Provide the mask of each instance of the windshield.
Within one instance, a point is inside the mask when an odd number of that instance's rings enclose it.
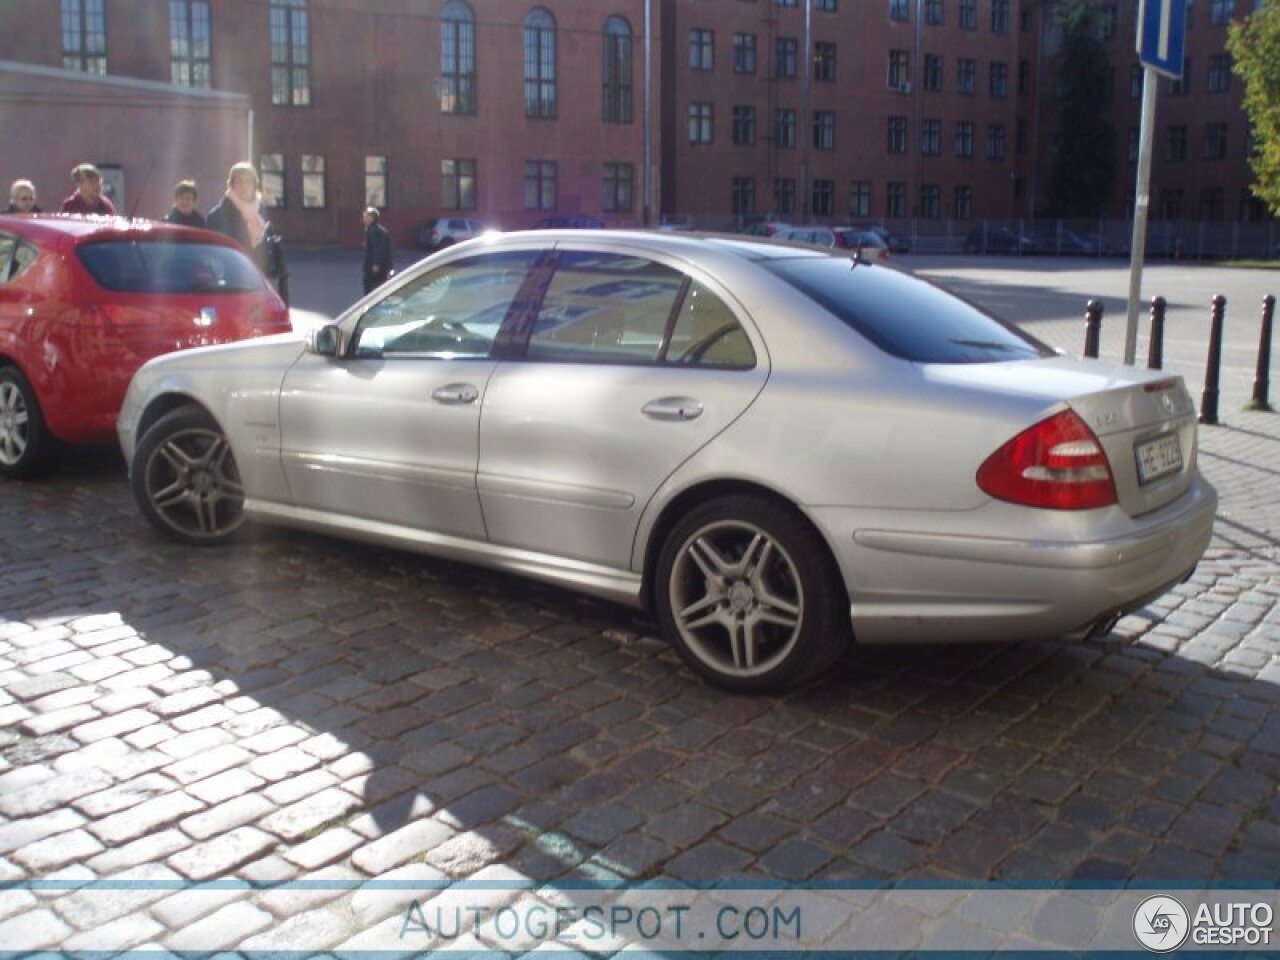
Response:
[[[910,362],[956,364],[1015,360],[1054,355],[1052,349],[1012,325],[923,280],[883,267],[855,263],[843,256],[768,260],[761,265],[804,293],[885,352]]]
[[[76,255],[96,282],[103,288],[114,292],[176,294],[240,293],[261,290],[264,284],[261,274],[250,260],[239,250],[223,245],[152,240],[112,240],[79,245]]]

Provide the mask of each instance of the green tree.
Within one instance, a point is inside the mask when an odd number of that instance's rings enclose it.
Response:
[[[1257,181],[1252,186],[1253,193],[1266,204],[1273,214],[1280,213],[1280,5],[1271,1],[1242,21],[1233,21],[1229,28],[1227,45],[1233,59],[1233,70],[1244,82],[1244,108],[1252,128],[1254,149],[1249,161]]]
[[[1116,138],[1114,127],[1107,118],[1111,72],[1108,53],[1097,28],[1101,6],[1099,0],[1057,0],[1053,12],[1061,31],[1061,47],[1057,70],[1056,116],[1056,147],[1050,171],[1045,213],[1059,217],[1096,217],[1111,198],[1115,180]]]

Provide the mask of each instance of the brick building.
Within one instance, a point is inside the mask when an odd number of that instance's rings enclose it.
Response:
[[[423,221],[460,209],[511,229],[527,226],[550,214],[590,214],[619,225],[675,219],[716,227],[771,212],[792,219],[909,221],[922,232],[961,231],[976,220],[1033,217],[1041,206],[1052,158],[1056,34],[1049,0],[74,0],[72,0],[7,0],[0,8],[0,60],[225,92],[250,103],[246,153],[259,165],[282,232],[298,241],[350,245],[360,241],[359,209],[368,201],[385,208],[398,245],[410,245]],[[1188,0],[1187,78],[1161,91],[1152,179],[1152,217],[1224,224],[1266,216],[1248,196],[1247,124],[1225,49],[1225,23],[1252,10],[1254,0]],[[1099,215],[1124,220],[1132,203],[1131,130],[1136,139],[1139,102],[1132,40],[1137,0],[1104,3],[1101,30],[1112,50],[1112,113],[1120,143],[1115,200]],[[118,164],[137,131],[87,142],[66,124],[65,151],[36,169],[60,172],[82,159]],[[157,116],[154,148],[165,149],[174,127]],[[0,178],[32,175],[4,156]],[[64,185],[36,178],[43,198],[62,194]],[[240,158],[240,146],[217,160],[219,170]],[[112,111],[112,90],[102,89],[100,109]],[[210,202],[222,184],[201,182]]]

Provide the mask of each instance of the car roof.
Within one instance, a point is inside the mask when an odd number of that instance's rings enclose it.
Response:
[[[76,243],[88,240],[172,240],[211,243],[229,246],[238,246],[232,240],[219,233],[152,220],[70,214],[13,215],[0,214],[0,228],[36,242],[55,243]]]
[[[605,230],[542,229],[501,235],[513,238],[537,238],[549,243],[575,243],[588,242],[595,248],[625,248],[630,250],[696,258],[714,254],[755,261],[829,256],[824,250],[781,245],[767,238],[740,234],[725,234],[695,231],[624,230]],[[495,242],[484,237],[466,243],[480,245]]]

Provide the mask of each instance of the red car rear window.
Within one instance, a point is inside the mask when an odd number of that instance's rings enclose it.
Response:
[[[245,254],[233,248],[215,244],[145,240],[112,240],[79,245],[76,252],[80,261],[100,287],[115,292],[175,294],[243,293],[261,290],[265,284],[261,274]]]

